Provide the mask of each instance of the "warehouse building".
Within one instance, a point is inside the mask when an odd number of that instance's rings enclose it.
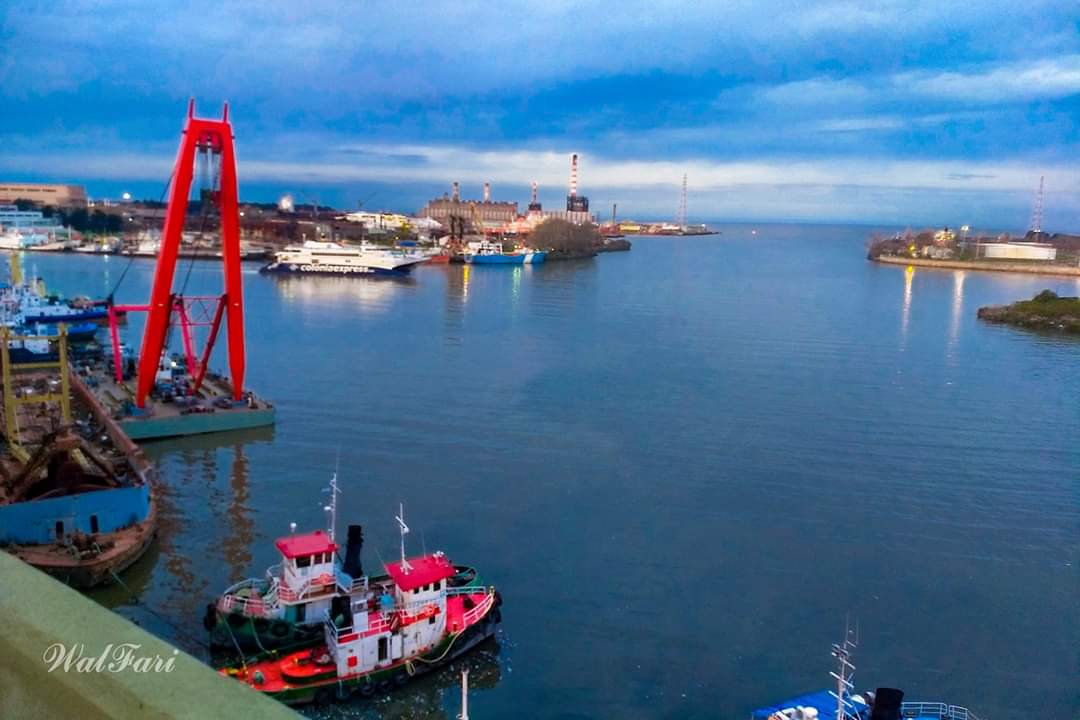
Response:
[[[78,185],[26,183],[0,183],[0,204],[7,205],[13,204],[18,200],[29,200],[43,206],[71,208],[85,208],[87,204],[87,196],[84,186]]]

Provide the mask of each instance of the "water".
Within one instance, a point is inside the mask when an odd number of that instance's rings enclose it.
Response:
[[[828,684],[830,643],[840,638],[846,615],[859,621],[858,685],[900,684],[912,698],[953,700],[995,720],[1078,717],[1080,465],[1080,342],[977,322],[977,307],[1031,296],[1043,288],[1080,295],[1077,279],[902,269],[865,261],[863,227],[726,227],[721,237],[634,240],[633,252],[530,268],[425,267],[406,284],[350,278],[274,278],[245,274],[250,386],[277,402],[276,430],[149,445],[166,481],[161,541],[125,578],[143,604],[129,604],[122,588],[97,594],[100,599],[196,653],[203,605],[224,587],[275,562],[272,542],[293,521],[308,529],[322,523],[320,490],[339,461],[344,521],[366,525],[368,568],[396,555],[396,504],[405,501],[412,550],[442,548],[457,562],[476,564],[506,597],[498,650],[473,660],[472,716],[742,718],[756,705]],[[353,703],[329,714],[366,717],[452,717],[459,710],[455,676],[448,672],[376,704]],[[27,259],[64,292],[108,292],[127,260],[35,255]],[[136,260],[117,296],[122,302],[146,300],[153,265]],[[188,293],[220,289],[218,267],[195,265]]]

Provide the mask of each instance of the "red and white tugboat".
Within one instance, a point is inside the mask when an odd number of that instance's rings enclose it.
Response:
[[[459,572],[441,551],[407,559],[405,552],[405,536],[409,529],[398,515],[401,535],[401,561],[386,564],[390,583],[369,586],[368,592],[335,595],[324,618],[322,644],[258,662],[220,669],[220,673],[237,678],[249,686],[289,704],[324,703],[348,697],[355,692],[367,697],[406,683],[412,677],[443,666],[494,635],[500,616],[501,600],[494,587],[452,587],[449,581]],[[308,543],[308,538],[296,538],[296,543]]]

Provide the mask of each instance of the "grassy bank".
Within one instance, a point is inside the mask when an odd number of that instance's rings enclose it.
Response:
[[[1050,290],[1044,290],[1030,300],[1021,301],[1005,306],[988,306],[979,309],[977,314],[979,318],[986,321],[1009,324],[1032,329],[1080,334],[1080,297],[1060,297]]]

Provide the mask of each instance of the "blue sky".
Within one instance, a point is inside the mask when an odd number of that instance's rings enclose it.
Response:
[[[241,193],[247,199],[272,199],[286,191],[340,205],[412,210],[459,179],[466,195],[478,196],[482,182],[491,180],[495,197],[527,201],[529,181],[536,179],[547,206],[558,206],[566,192],[568,155],[581,153],[581,189],[604,215],[618,201],[621,215],[666,218],[675,214],[682,173],[689,175],[691,219],[849,221],[898,224],[946,223],[1024,229],[1040,174],[1046,176],[1046,227],[1080,232],[1080,2],[873,2],[770,0],[700,3],[625,0],[619,3],[310,1],[303,3],[52,2],[7,3],[0,13],[0,178],[83,182],[93,195],[159,196],[172,163],[188,96],[196,96],[200,114],[213,115],[229,100],[240,154]]]

